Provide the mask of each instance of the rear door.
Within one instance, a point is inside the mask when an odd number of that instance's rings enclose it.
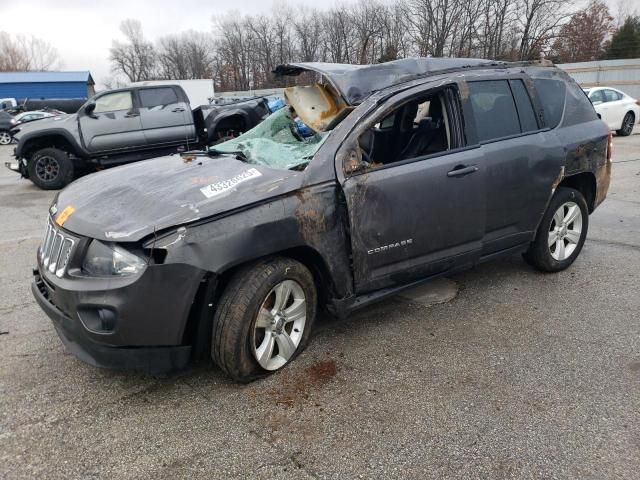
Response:
[[[465,148],[457,89],[440,87],[436,92],[420,87],[391,98],[367,121],[362,123],[339,150],[337,158],[363,158],[362,162],[354,167],[349,160],[337,166],[345,175],[342,185],[349,214],[355,285],[358,294],[434,275],[461,265],[470,265],[478,259],[484,230],[483,163],[480,148]]]
[[[548,200],[553,181],[560,173],[563,151],[554,133],[544,130],[536,115],[524,78],[507,78],[469,81],[468,116],[475,126],[475,135],[470,136],[471,141],[480,145],[484,158],[484,184],[486,203],[486,223],[482,254],[489,255],[530,241]],[[549,112],[549,117],[562,115],[562,106],[558,112]],[[562,90],[561,103],[564,104],[564,85],[560,83]]]
[[[142,131],[142,126],[139,113],[136,107],[131,91],[117,91],[107,93],[95,98],[96,107],[90,115],[82,111],[78,113],[81,136],[85,149],[92,153],[96,153],[128,148],[145,146],[146,141]]]
[[[140,105],[140,112],[144,136],[148,145],[156,145],[182,143],[195,139],[195,128],[189,104],[177,89],[170,86],[154,87],[142,88],[138,90]]]
[[[623,95],[616,91],[611,89],[604,89],[603,92],[606,102],[605,104],[608,108],[608,114],[611,121],[610,128],[614,130],[618,130],[622,127],[623,119],[629,109],[624,99]]]

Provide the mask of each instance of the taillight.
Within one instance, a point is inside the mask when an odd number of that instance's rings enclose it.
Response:
[[[613,133],[610,131],[608,135],[607,152],[606,159],[607,157],[607,162],[611,162],[612,157],[613,145]]]
[[[640,106],[640,100],[636,100],[636,102],[635,103]]]

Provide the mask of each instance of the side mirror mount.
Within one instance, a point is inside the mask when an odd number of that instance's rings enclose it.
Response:
[[[88,116],[93,116],[93,113],[96,107],[96,103],[92,101],[91,101],[85,105],[84,109],[84,113]]]

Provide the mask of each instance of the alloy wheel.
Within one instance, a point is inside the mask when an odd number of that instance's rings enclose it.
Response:
[[[553,217],[550,227],[548,238],[548,244],[550,253],[555,260],[562,261],[566,260],[572,255],[580,241],[582,230],[582,213],[579,206],[573,202],[566,202],[558,208]]]
[[[11,143],[12,138],[9,132],[3,131],[4,132],[0,132],[0,144],[3,145],[7,145]]]
[[[43,181],[52,181],[58,176],[60,168],[58,161],[54,157],[47,155],[36,158],[35,172],[39,179]]]
[[[302,339],[306,322],[307,310],[307,304],[304,291],[299,283],[293,280],[283,280],[274,287],[265,298],[260,307],[254,323],[252,343],[252,350],[255,358],[263,369],[272,371],[279,369],[289,361],[296,351]]]

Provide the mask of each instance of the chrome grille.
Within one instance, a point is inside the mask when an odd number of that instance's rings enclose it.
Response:
[[[69,236],[64,234],[51,223],[48,223],[44,239],[39,252],[40,257],[43,267],[60,278],[64,275],[72,252],[75,244],[75,240]]]

